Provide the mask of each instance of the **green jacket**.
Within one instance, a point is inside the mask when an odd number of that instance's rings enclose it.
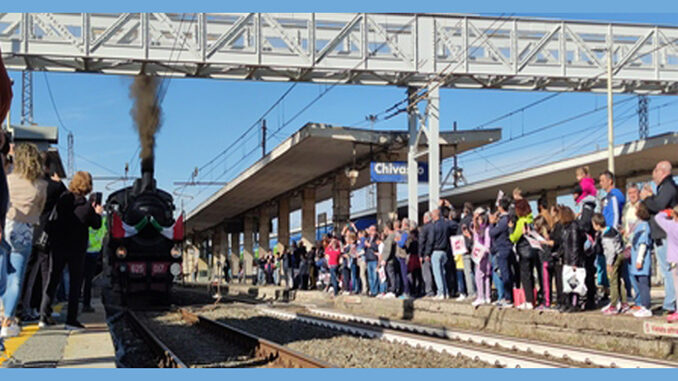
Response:
[[[107,233],[106,217],[104,215],[102,218],[102,223],[100,229],[95,229],[89,228],[89,241],[87,251],[89,253],[100,253],[102,249],[103,240]]]
[[[512,243],[517,243],[522,236],[524,232],[524,228],[525,224],[533,224],[533,217],[531,213],[526,216],[521,217],[517,220],[514,231],[510,235],[509,237]]]

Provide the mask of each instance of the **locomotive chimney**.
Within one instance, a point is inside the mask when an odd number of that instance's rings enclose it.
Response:
[[[155,189],[154,171],[154,160],[153,156],[141,159],[141,191],[151,191]]]

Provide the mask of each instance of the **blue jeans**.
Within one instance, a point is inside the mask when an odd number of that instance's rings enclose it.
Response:
[[[33,227],[29,224],[7,220],[5,233],[9,240],[9,245],[11,249],[9,257],[9,265],[7,269],[7,284],[6,289],[2,296],[4,308],[4,316],[8,318],[15,316],[17,304],[21,295],[21,289],[27,263],[31,254],[32,246]]]
[[[497,272],[498,266],[498,255],[492,255],[491,258],[492,277],[492,281],[494,284],[497,291],[498,299],[496,300],[505,300],[504,284],[501,278],[499,270]]]
[[[337,277],[337,274],[338,266],[334,265],[336,266],[330,266],[330,283],[334,290],[334,294],[335,296],[338,294],[339,288]]]
[[[369,285],[370,295],[374,295],[378,294],[379,290],[379,282],[377,274],[377,261],[368,261],[367,264],[368,281]]]
[[[667,246],[665,241],[662,245],[657,245],[655,242],[655,254],[657,258],[658,266],[663,276],[664,280],[665,296],[663,304],[663,309],[667,311],[676,311],[675,294],[675,289],[672,276],[667,259]]]
[[[352,283],[353,281],[352,288],[353,292],[357,294],[358,293],[360,292],[360,280],[358,274],[358,269],[357,260],[353,259],[352,258],[350,267],[351,275]]]
[[[627,294],[627,299],[631,300],[632,296],[632,278],[634,277],[630,277],[627,264],[622,265],[621,274],[625,286],[625,290]],[[625,262],[629,262],[628,260]]]
[[[7,272],[9,264],[9,255],[11,248],[7,242],[3,238],[0,243],[0,295],[3,295],[6,289],[7,281]]]
[[[640,290],[637,283],[636,278],[635,276],[631,275],[629,276],[630,282],[630,286],[632,287],[633,291],[633,301],[636,306],[640,306],[641,305],[640,298]],[[630,264],[630,263],[626,265],[626,274],[629,274],[630,268],[630,266],[634,266],[636,264]]]
[[[457,290],[459,294],[467,295],[467,291],[465,286],[464,273],[463,269],[457,269],[456,271],[457,277],[456,275],[457,285]]]
[[[605,256],[602,254],[597,254],[595,265],[596,269],[596,279],[597,285],[607,288],[610,287],[609,283],[609,279],[607,273],[607,266]]]
[[[447,261],[447,255],[445,251],[439,250],[434,250],[431,257],[431,262],[432,264],[434,277],[437,289],[437,296],[448,296],[448,291],[446,281],[444,274],[444,266]]]

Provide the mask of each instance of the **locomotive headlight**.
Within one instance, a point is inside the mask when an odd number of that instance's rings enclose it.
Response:
[[[182,253],[181,252],[181,247],[178,245],[174,245],[170,251],[171,257],[176,259],[181,257]]]
[[[173,263],[170,267],[170,273],[172,276],[176,276],[180,274],[181,272],[181,265],[178,263]]]
[[[116,249],[116,256],[121,259],[123,259],[126,257],[127,253],[127,251],[125,247],[123,246],[121,246]]]

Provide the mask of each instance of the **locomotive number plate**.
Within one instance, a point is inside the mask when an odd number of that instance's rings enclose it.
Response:
[[[130,273],[135,274],[142,274],[142,275],[146,273],[146,264],[144,263],[129,263]]]
[[[169,267],[169,263],[153,263],[152,266],[152,275],[164,274],[167,273]]]

